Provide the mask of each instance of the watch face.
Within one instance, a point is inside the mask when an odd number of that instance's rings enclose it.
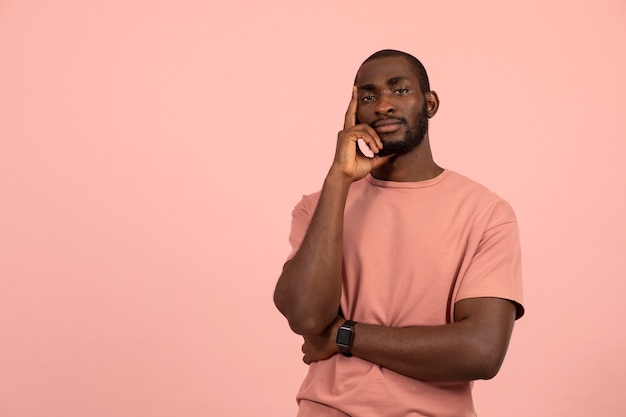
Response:
[[[338,345],[349,346],[351,341],[352,333],[351,331],[344,328],[339,328],[336,341]]]

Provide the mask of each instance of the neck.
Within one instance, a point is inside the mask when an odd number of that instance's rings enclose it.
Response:
[[[372,175],[378,179],[387,181],[404,182],[415,182],[428,180],[434,178],[443,172],[443,168],[439,167],[433,159],[427,133],[421,144],[407,154],[392,157],[387,163],[372,171]]]

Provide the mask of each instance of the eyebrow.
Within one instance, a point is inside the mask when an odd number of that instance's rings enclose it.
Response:
[[[387,80],[386,84],[389,85],[394,85],[400,82],[410,80],[406,77],[402,76],[396,76]],[[357,86],[358,90],[371,91],[375,90],[375,85],[373,84],[365,84],[363,85]]]

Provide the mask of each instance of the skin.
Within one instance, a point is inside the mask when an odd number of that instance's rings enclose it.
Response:
[[[371,173],[377,179],[392,181],[421,181],[434,178],[444,170],[433,161],[427,132],[419,146],[401,155],[378,156],[385,145],[404,140],[406,130],[414,128],[416,117],[425,101],[429,119],[436,114],[440,102],[435,92],[422,92],[408,63],[403,57],[387,57],[368,62],[359,69],[346,115],[343,130],[338,133],[335,157],[324,182],[319,202],[299,251],[284,267],[275,289],[274,300],[279,311],[287,318],[292,330],[304,337],[303,351],[305,364],[327,359],[339,353],[335,341],[338,328],[346,320],[337,315],[341,294],[342,268],[343,214],[350,185]],[[498,372],[506,352],[515,320],[515,306],[511,301],[495,298],[484,297],[461,300],[455,304],[455,322],[440,326],[418,326],[395,328],[363,323],[356,323],[351,353],[355,356],[416,379],[439,381],[464,381],[492,378]],[[405,117],[408,124],[390,128],[374,129],[378,121]],[[360,137],[376,155],[370,159],[357,151],[357,141]]]

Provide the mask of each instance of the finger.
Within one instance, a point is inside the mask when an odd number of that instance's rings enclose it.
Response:
[[[353,85],[352,93],[352,97],[345,116],[344,129],[352,127],[356,125],[356,114],[358,105],[357,94],[357,87]]]
[[[383,165],[389,161],[394,155],[395,154],[390,154],[392,155],[378,156],[378,155],[371,159],[372,167],[372,169],[375,169]]]
[[[358,146],[362,154],[368,158],[372,158],[375,156],[374,152],[370,149],[366,143],[363,138],[358,138],[357,141]]]
[[[383,147],[383,143],[375,129],[370,126],[366,124],[365,123],[362,127],[371,137],[375,145],[371,144],[369,143],[371,142],[366,141],[370,147],[374,146],[378,149],[382,149]],[[374,152],[376,152],[373,148]]]
[[[356,140],[358,148],[364,156],[368,158],[372,158],[383,148],[383,144],[380,138],[375,130],[370,127],[366,125],[361,125],[354,128],[356,130],[351,136]]]

